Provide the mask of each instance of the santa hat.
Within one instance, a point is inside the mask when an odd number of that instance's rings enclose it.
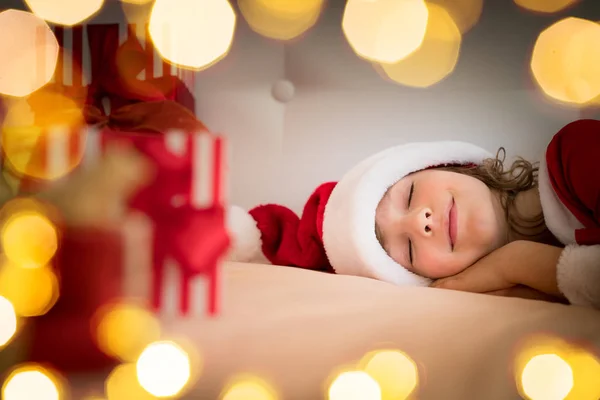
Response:
[[[310,197],[300,218],[291,210],[280,205],[270,204],[258,206],[247,213],[238,207],[232,207],[229,212],[228,224],[234,244],[227,259],[235,261],[256,261],[263,257],[273,264],[334,272],[340,274],[363,276],[405,286],[427,286],[431,280],[412,273],[393,260],[382,247],[375,234],[375,215],[378,204],[389,188],[408,174],[429,168],[451,165],[480,165],[485,159],[493,157],[486,150],[468,143],[451,141],[412,143],[391,148],[380,152],[364,160],[354,167],[338,182],[330,182],[320,185]]]

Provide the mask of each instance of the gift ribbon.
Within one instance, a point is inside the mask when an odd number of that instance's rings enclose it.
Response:
[[[102,128],[102,141],[106,143],[112,140],[128,141],[148,157],[155,167],[156,173],[155,179],[135,195],[130,204],[132,208],[142,211],[151,219],[154,229],[152,303],[155,308],[160,308],[166,258],[171,257],[179,266],[182,277],[180,309],[183,314],[189,312],[190,280],[200,274],[207,274],[210,281],[209,312],[216,313],[216,264],[229,245],[229,237],[226,231],[222,204],[215,204],[205,209],[194,208],[191,204],[192,164],[191,135],[187,134],[188,150],[184,155],[173,155],[164,144],[163,133],[174,129],[189,133],[209,134],[204,126],[189,109],[172,100],[178,98],[186,101],[194,98],[179,78],[174,76],[152,77],[140,81],[136,78],[148,63],[148,57],[135,35],[131,33],[123,44],[119,45],[118,27],[105,25],[88,26],[88,36],[90,44],[92,75],[90,85],[86,87],[80,84],[81,76],[75,72],[72,86],[63,85],[61,78],[44,88],[72,99],[83,108],[85,123]],[[81,46],[76,45],[74,40],[73,60],[81,65]],[[170,203],[174,196],[181,196],[185,201],[178,207]],[[102,104],[103,99],[107,99],[110,105],[110,112],[106,112]]]

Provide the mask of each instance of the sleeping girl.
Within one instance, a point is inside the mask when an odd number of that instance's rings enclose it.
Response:
[[[353,168],[338,182],[324,183],[315,190],[305,205],[300,218],[288,208],[273,204],[261,205],[247,212],[235,207],[230,210],[228,222],[234,241],[229,260],[263,262],[373,278],[401,286],[424,286],[482,293],[543,299],[600,308],[600,176],[597,161],[600,151],[600,120],[578,120],[565,126],[552,139],[539,166],[520,158],[505,169],[503,148],[494,156],[483,149],[468,143],[452,141],[411,143],[387,149],[366,159]]]

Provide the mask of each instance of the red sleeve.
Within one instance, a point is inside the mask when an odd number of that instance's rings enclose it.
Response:
[[[579,244],[600,244],[600,120],[583,119],[568,124],[556,134],[547,148],[546,159],[550,181],[554,190],[561,201],[579,221],[585,228],[576,232],[576,239]]]

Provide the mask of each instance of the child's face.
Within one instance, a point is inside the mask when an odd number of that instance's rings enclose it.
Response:
[[[507,235],[507,223],[498,195],[490,190],[484,183],[475,178],[461,174],[442,170],[431,169],[422,171],[406,176],[390,188],[380,202],[376,211],[375,228],[383,247],[394,260],[416,274],[434,279],[453,275],[465,269],[482,257],[505,244]]]

